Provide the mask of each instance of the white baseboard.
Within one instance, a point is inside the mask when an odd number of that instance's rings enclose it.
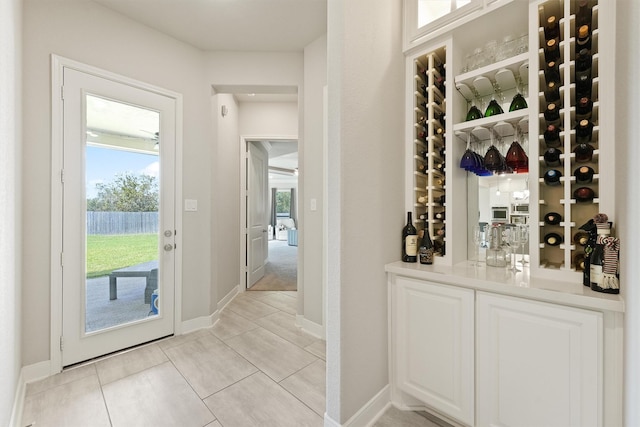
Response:
[[[296,326],[300,327],[304,331],[309,334],[319,339],[325,340],[325,328],[321,325],[311,321],[307,319],[302,315],[296,315]]]
[[[26,394],[26,384],[33,382],[49,377],[51,374],[51,361],[44,361],[38,363],[26,366],[21,368],[16,388],[14,402],[9,427],[22,427],[22,420],[21,420],[24,407],[24,403]]]
[[[216,311],[209,315],[187,320],[182,322],[181,327],[182,334],[186,334],[201,329],[213,326],[219,318],[220,311],[239,293],[240,285],[238,285],[233,287],[229,293],[218,302]]]
[[[390,389],[389,385],[387,385],[381,390],[346,422],[341,424],[332,419],[326,412],[324,416],[324,427],[367,427],[373,425],[384,413],[391,405],[390,398]]]

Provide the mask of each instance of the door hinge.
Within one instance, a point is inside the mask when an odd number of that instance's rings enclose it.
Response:
[[[60,351],[63,351],[64,349],[64,340],[63,336],[60,336]]]
[[[60,264],[62,268],[64,265],[64,254],[62,251],[60,254]]]
[[[64,183],[64,170],[63,168],[60,172],[60,177],[61,183]]]
[[[64,100],[64,86],[63,84],[60,88],[61,90],[60,94],[61,98],[61,100]]]

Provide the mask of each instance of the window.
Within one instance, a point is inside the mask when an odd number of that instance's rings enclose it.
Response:
[[[418,5],[418,29],[464,6],[470,3],[471,0],[419,0]]]
[[[276,217],[281,218],[290,218],[291,216],[290,207],[291,209],[291,194],[290,190],[276,190]]]

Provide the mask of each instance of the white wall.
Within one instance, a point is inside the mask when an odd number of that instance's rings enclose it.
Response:
[[[21,293],[20,282],[21,242],[20,238],[21,230],[20,176],[21,172],[21,106],[20,102],[21,72],[21,5],[20,0],[0,1],[0,72],[0,149],[0,237],[0,305],[0,425],[9,425],[21,366]]]
[[[213,95],[213,118],[215,137],[214,151],[211,159],[212,183],[211,189],[212,211],[212,247],[211,254],[216,287],[216,294],[212,295],[211,310],[215,310],[218,302],[236,286],[240,285],[240,240],[239,236],[240,224],[240,175],[239,170],[240,136],[238,131],[239,113],[239,107],[232,95],[228,94]],[[222,118],[221,111],[222,105],[227,106],[228,112],[226,116]]]
[[[24,122],[23,219],[24,223],[23,246],[24,261],[23,276],[23,296],[26,309],[23,318],[23,365],[49,360],[50,288],[50,216],[51,160],[50,55],[53,53],[183,94],[184,107],[183,156],[184,164],[183,197],[198,200],[198,212],[184,214],[183,230],[183,320],[209,315],[209,296],[211,284],[210,262],[210,155],[212,135],[210,120],[210,87],[205,78],[205,62],[201,51],[139,24],[93,2],[78,1],[50,2],[24,0]]]
[[[323,90],[327,83],[327,39],[326,35],[311,43],[304,49],[304,144],[300,167],[303,173],[304,198],[299,198],[299,210],[303,211],[304,219],[304,228],[299,243],[303,249],[302,255],[304,291],[301,309],[305,319],[317,325],[325,326],[323,292],[324,273],[323,268],[324,250],[322,244],[325,230],[324,223],[324,172],[324,135],[326,124],[323,120]],[[317,208],[314,212],[310,210],[310,200],[315,198]]]
[[[290,136],[297,137],[298,133],[298,104],[295,102],[240,102],[239,107],[239,132],[241,136]]]
[[[327,416],[334,422],[343,424],[388,384],[387,329],[387,290],[384,264],[400,259],[400,236],[405,214],[403,210],[404,152],[403,117],[404,95],[404,59],[401,48],[401,2],[357,0],[329,0],[328,5],[328,23],[329,157],[328,161],[329,195],[329,263],[327,339]]]
[[[617,227],[621,240],[621,291],[625,299],[625,329],[624,333],[625,351],[624,360],[625,426],[640,426],[640,346],[640,265],[638,261],[640,257],[640,223],[637,216],[640,211],[640,202],[637,179],[634,179],[640,163],[640,146],[637,139],[640,134],[640,106],[637,102],[640,98],[640,84],[638,80],[640,40],[637,36],[637,28],[640,21],[640,1],[618,1],[616,5],[617,9],[616,32],[616,80],[615,84],[616,108],[616,196],[618,222]]]

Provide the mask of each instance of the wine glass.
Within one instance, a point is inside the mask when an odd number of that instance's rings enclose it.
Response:
[[[475,257],[476,261],[473,265],[477,266],[481,266],[479,250],[480,246],[484,244],[484,230],[479,224],[474,226],[472,231],[472,235],[475,251]]]
[[[525,260],[524,250],[527,243],[528,243],[529,237],[529,232],[528,225],[524,224],[520,224],[518,227],[520,230],[520,243],[522,247],[522,256],[521,263],[524,268],[524,265],[529,263],[529,262]]]
[[[520,231],[518,227],[510,226],[505,230],[506,236],[506,241],[509,246],[509,249],[513,256],[513,260],[512,267],[510,270],[514,273],[522,271],[516,267],[516,248],[520,246],[521,240]]]

